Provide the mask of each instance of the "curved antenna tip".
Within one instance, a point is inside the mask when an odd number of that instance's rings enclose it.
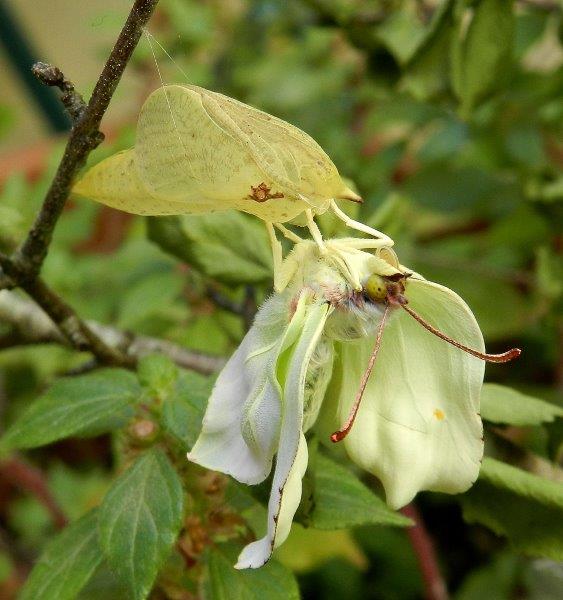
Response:
[[[340,430],[338,431],[333,433],[330,437],[331,442],[336,443],[341,441],[346,437],[347,431],[344,431]]]
[[[522,350],[519,348],[513,348],[503,353],[507,362],[513,360],[517,358],[522,354]]]
[[[411,316],[427,330],[434,335],[461,350],[484,361],[492,363],[506,363],[520,356],[522,351],[518,348],[514,348],[499,354],[492,354],[481,352],[464,345],[445,334],[429,323],[422,317],[407,305],[399,302],[398,304]]]

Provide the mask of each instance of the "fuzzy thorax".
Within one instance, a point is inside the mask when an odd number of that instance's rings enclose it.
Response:
[[[358,339],[373,335],[380,323],[385,308],[383,304],[374,302],[366,297],[364,293],[351,290],[348,295],[327,293],[327,299],[334,309],[327,320],[324,333],[328,338],[343,341]]]

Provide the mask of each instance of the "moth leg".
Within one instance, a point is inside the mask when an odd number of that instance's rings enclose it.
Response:
[[[381,239],[361,238],[348,238],[345,243],[346,247],[360,250],[369,249],[379,249],[385,247],[389,247],[389,244],[387,244],[386,240]],[[331,240],[331,244],[335,244],[342,247],[342,243],[337,239]]]
[[[307,221],[307,226],[310,232],[313,239],[318,246],[321,253],[322,254],[326,253],[326,247],[322,237],[322,235],[317,225],[314,220],[313,213],[311,209],[306,209],[305,213]]]
[[[273,225],[289,240],[295,243],[298,243],[303,241],[303,239],[288,229],[283,225],[280,223],[274,223]]]
[[[277,292],[281,291],[280,280],[280,276],[282,271],[283,253],[281,242],[277,239],[273,225],[269,222],[265,222],[269,237],[272,251],[273,260],[274,290]]]
[[[331,201],[331,207],[335,215],[339,218],[349,227],[368,234],[385,241],[385,245],[391,246],[394,244],[393,240],[383,233],[352,219],[341,210],[337,205],[333,198]]]

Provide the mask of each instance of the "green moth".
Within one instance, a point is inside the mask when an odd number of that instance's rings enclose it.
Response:
[[[249,485],[263,482],[273,470],[266,536],[244,547],[236,568],[260,568],[288,535],[302,492],[302,478],[307,468],[308,452],[305,433],[314,429],[324,442],[342,443],[349,457],[358,465],[377,476],[384,487],[387,503],[395,509],[405,505],[422,489],[457,494],[468,489],[477,478],[483,453],[483,428],[478,408],[484,373],[484,361],[505,362],[521,354],[517,348],[499,355],[485,354],[483,337],[471,310],[457,294],[402,267],[389,246],[366,253],[371,240],[343,239],[325,241],[324,251],[308,240],[296,245],[281,270],[287,284],[284,293],[273,295],[261,308],[250,330],[219,376],[209,401],[200,436],[187,458],[210,469],[221,471]]]
[[[382,244],[389,245],[393,242],[385,235],[350,218],[336,205],[336,198],[359,202],[361,198],[346,186],[330,158],[309,135],[287,122],[221,94],[193,85],[167,85],[158,89],[149,96],[140,111],[134,148],[115,154],[92,168],[74,185],[73,192],[127,212],[144,215],[194,214],[237,209],[257,216],[266,223],[272,244],[276,288],[282,260],[281,247],[275,235],[274,226],[295,242],[301,239],[285,228],[282,224],[298,218],[307,225],[315,241],[322,247],[322,237],[312,217],[330,210],[352,227],[378,238]]]

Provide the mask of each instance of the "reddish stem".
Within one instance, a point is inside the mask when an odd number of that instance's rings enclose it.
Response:
[[[57,503],[50,491],[44,475],[40,470],[32,466],[16,456],[0,463],[0,476],[13,485],[34,495],[37,499],[48,511],[55,525],[58,529],[62,529],[67,523],[67,517]]]
[[[415,522],[415,525],[406,530],[414,552],[416,556],[424,583],[425,593],[426,600],[448,600],[449,596],[445,582],[441,574],[433,542],[428,532],[425,527],[421,516],[415,505],[412,503],[402,508],[401,512]]]

